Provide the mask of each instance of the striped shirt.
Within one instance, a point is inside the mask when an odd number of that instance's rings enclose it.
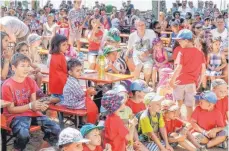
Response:
[[[86,97],[84,92],[78,80],[75,78],[71,76],[69,76],[63,90],[64,100],[58,104],[66,106],[67,108],[76,109],[86,109],[85,100]]]

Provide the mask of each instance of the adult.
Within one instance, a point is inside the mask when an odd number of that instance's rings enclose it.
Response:
[[[40,18],[40,23],[43,24],[47,22],[47,18],[51,11],[50,7],[48,6],[44,6],[43,10],[44,8],[44,13]]]
[[[71,10],[73,7],[72,1],[70,0],[67,1],[68,10]]]
[[[9,36],[11,42],[18,42],[26,40],[27,37],[29,33],[29,29],[27,25],[23,22],[17,18],[15,17],[10,16],[6,16],[2,18],[0,18],[0,30],[6,32]]]
[[[151,74],[153,63],[152,57],[149,56],[149,54],[152,48],[152,42],[156,37],[156,35],[154,31],[150,29],[146,29],[145,20],[140,18],[135,21],[136,31],[130,34],[128,42],[128,50],[129,52],[133,52],[133,62],[135,66],[134,74],[134,78],[137,79],[140,77],[140,73],[142,69],[143,69],[145,80],[148,84],[149,83],[151,76]]]
[[[59,7],[60,9],[64,8],[68,9],[68,5],[66,4],[66,0],[62,0],[62,1]]]
[[[100,11],[101,6],[99,4],[98,0],[95,1],[95,7],[94,5],[93,9],[98,8]]]
[[[74,8],[70,10],[68,15],[69,23],[69,32],[70,30],[69,39],[69,43],[72,47],[73,46],[75,39],[77,44],[77,49],[80,53],[81,45],[80,40],[82,32],[82,29],[86,20],[86,15],[83,9],[80,8],[82,0],[75,0],[73,1],[74,7]]]
[[[172,14],[176,11],[178,11],[178,7],[177,3],[172,3],[172,7],[171,10]]]
[[[31,33],[37,33],[39,35],[43,34],[42,33],[42,27],[39,21],[37,19],[36,21],[35,14],[34,15],[33,11],[29,11],[28,13],[27,11],[27,15],[26,19],[29,21],[28,26],[30,30]]]
[[[91,18],[100,19],[101,19],[100,10],[99,8],[95,7],[94,9],[94,13],[91,17]]]
[[[171,21],[170,19],[169,25],[171,25],[171,23],[175,21],[181,24],[184,20],[184,19],[180,17],[180,12],[179,11],[175,11],[173,14],[173,17]]]
[[[194,24],[195,24],[199,23],[204,24],[201,17],[199,12],[195,12],[194,17]]]
[[[22,7],[18,6],[16,10],[16,15],[18,19],[23,20],[24,18],[23,19],[23,14]]]
[[[131,4],[131,0],[127,0],[127,16],[131,15],[131,10],[135,7],[133,6],[135,5]]]
[[[165,14],[164,12],[160,12],[159,15],[159,22],[161,27],[161,31],[165,31],[168,25],[168,22],[166,21]]]
[[[199,13],[201,18],[204,18],[204,4],[203,0],[199,0],[198,3],[198,7],[196,11],[197,12]]]
[[[111,27],[114,28],[118,28],[116,29],[120,30],[120,26],[119,13],[116,13],[111,21]]]
[[[183,6],[179,7],[178,11],[180,12],[180,16],[183,18],[185,18],[185,16],[187,12],[191,12],[190,8],[187,7],[187,0],[182,0],[182,5]]]
[[[194,14],[197,10],[195,6],[194,8],[193,1],[189,0],[191,1],[188,1],[189,8],[192,14],[193,17],[194,15]]]
[[[126,2],[122,2],[122,8],[120,9],[124,9],[127,13],[127,6]]]
[[[160,21],[155,21],[150,24],[150,29],[151,29],[155,32],[156,36],[157,37],[161,37],[161,33],[162,29],[161,31],[161,26],[159,22]]]
[[[205,17],[213,17],[214,15],[214,5],[213,1],[209,1],[209,3],[207,4],[205,3],[206,6],[204,14]]]

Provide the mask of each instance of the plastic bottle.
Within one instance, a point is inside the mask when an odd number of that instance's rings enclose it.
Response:
[[[102,54],[100,54],[98,60],[99,65],[99,69],[98,73],[99,79],[104,79],[105,73],[105,56]]]

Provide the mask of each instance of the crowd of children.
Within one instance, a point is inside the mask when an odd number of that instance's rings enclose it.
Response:
[[[159,29],[166,24],[162,17],[163,24],[155,23],[153,29],[146,29],[146,21],[142,18],[136,18],[135,23],[136,31],[130,34],[126,48],[121,46],[120,31],[116,28],[107,29],[101,18],[103,8],[100,15],[97,8],[92,16],[86,16],[80,8],[81,0],[74,0],[74,6],[68,17],[65,9],[61,9],[63,17],[55,24],[55,15],[47,13],[43,28],[43,37],[33,32],[24,34],[25,30],[18,29],[15,33],[8,31],[8,25],[1,25],[1,99],[10,103],[3,111],[3,115],[7,117],[7,124],[11,129],[15,138],[13,150],[25,150],[30,138],[30,125],[39,125],[44,133],[43,142],[39,149],[44,150],[79,151],[172,151],[179,146],[189,151],[204,151],[214,147],[227,148],[228,130],[228,95],[227,72],[228,60],[226,56],[228,49],[226,45],[228,35],[224,20],[220,15],[215,18],[216,29],[209,25],[210,18],[205,18],[203,24],[200,20],[191,26],[189,22],[192,17],[192,13],[187,13],[185,23],[181,23],[180,12],[175,13],[173,19],[168,23],[172,31],[171,40],[168,44],[169,48],[164,47]],[[96,86],[91,80],[85,90],[79,78],[84,73],[85,63],[89,65],[87,69],[99,70],[98,61],[98,55],[105,56],[105,71],[116,74],[132,74],[135,78],[122,81],[108,85],[108,91],[101,82]],[[85,110],[88,114],[80,119],[80,130],[68,127],[61,130],[60,125],[50,118],[47,111],[50,103],[58,106],[62,106],[74,110],[80,109]],[[41,89],[43,75],[39,66],[42,62],[39,52],[41,43],[45,44],[44,48],[49,48],[49,54],[47,64],[49,68],[49,81],[48,88],[50,96],[44,95]],[[88,28],[84,35],[88,41],[88,56],[87,61],[83,60],[80,52],[75,50],[73,43],[76,39],[78,50],[83,25],[88,22]],[[100,92],[96,90],[103,88],[101,99],[93,100]],[[29,28],[34,20],[29,17],[34,13],[28,11],[27,16],[31,20]],[[8,20],[18,22],[14,16],[13,19],[6,17],[0,21]],[[26,36],[25,42],[20,40]],[[140,75],[144,72],[144,78]],[[169,53],[167,49],[173,50]]]

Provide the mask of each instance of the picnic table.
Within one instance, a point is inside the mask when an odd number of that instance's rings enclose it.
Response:
[[[41,48],[38,50],[38,53],[41,55],[48,55],[49,54],[49,50]]]

